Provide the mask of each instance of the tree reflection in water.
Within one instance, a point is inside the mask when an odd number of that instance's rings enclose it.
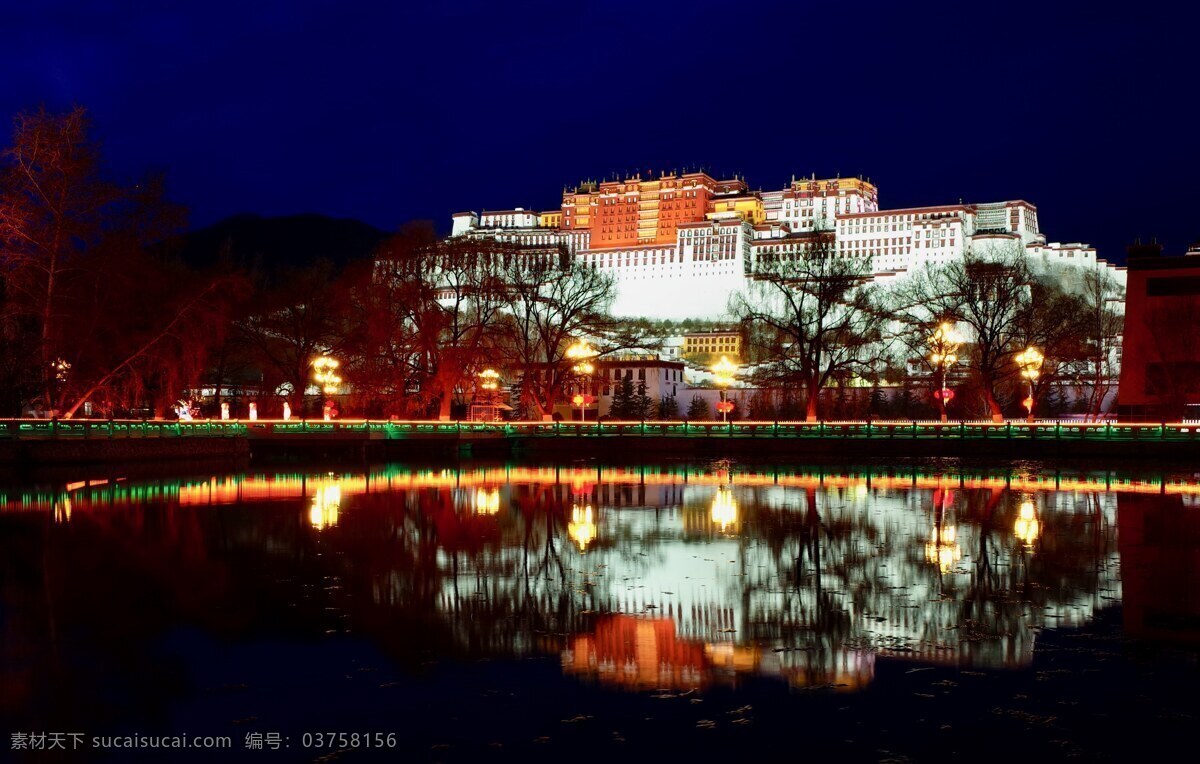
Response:
[[[1200,490],[1167,493],[1168,482],[1115,481],[1110,475],[950,474],[887,470],[824,475],[818,468],[756,470],[717,463],[698,467],[472,467],[456,470],[391,467],[352,474],[248,474],[179,481],[83,483],[0,495],[4,568],[3,696],[9,706],[33,700],[62,669],[63,650],[129,672],[152,635],[183,625],[241,640],[260,633],[315,639],[348,632],[365,637],[406,665],[484,657],[556,656],[566,673],[633,690],[688,690],[757,675],[775,676],[795,686],[853,690],[869,684],[881,659],[991,669],[1028,665],[1040,630],[1084,624],[1097,610],[1121,601],[1116,514],[1119,500],[1137,502],[1139,539],[1148,536],[1157,512],[1194,535],[1195,516],[1177,517],[1169,509]],[[1159,597],[1142,620],[1156,626],[1169,622],[1169,598]],[[170,682],[145,677],[155,694],[170,695]],[[1144,551],[1122,539],[1122,553],[1142,561]]]

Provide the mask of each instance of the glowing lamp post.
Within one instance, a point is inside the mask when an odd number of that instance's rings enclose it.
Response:
[[[595,399],[586,391],[590,388],[591,376],[596,369],[591,362],[599,353],[584,340],[579,340],[568,348],[565,355],[567,359],[574,362],[572,368],[573,372],[584,379],[581,385],[583,392],[574,396],[572,402],[580,408],[580,421],[586,421],[586,406]]]
[[[489,368],[478,373],[479,383],[480,389],[486,391],[487,394],[494,394],[497,389],[498,391],[500,374],[493,369]]]
[[[486,368],[477,374],[477,402],[472,405],[471,419],[478,421],[496,421],[500,418],[497,397],[500,386],[500,374],[492,368]]]
[[[582,422],[586,419],[586,406],[590,404],[594,401],[594,397],[589,394],[575,394],[572,399],[573,404],[579,407],[580,411],[580,418]]]
[[[732,402],[725,401],[727,388],[735,382],[735,378],[738,368],[737,364],[733,363],[725,356],[721,356],[720,360],[712,366],[711,370],[714,376],[714,382],[720,389],[720,401],[717,407],[721,413],[723,422],[727,421],[728,414],[733,408]]]
[[[947,386],[947,379],[949,370],[957,361],[956,353],[961,343],[951,324],[943,322],[935,330],[929,340],[931,350],[930,361],[937,373],[939,385],[934,394],[935,399],[939,400],[941,422],[947,422],[947,404],[953,399],[954,393]]]
[[[1029,397],[1023,402],[1028,410],[1027,421],[1032,422],[1034,418],[1035,392],[1035,383],[1039,376],[1044,360],[1044,355],[1036,348],[1031,346],[1016,355],[1014,359],[1021,371],[1021,376],[1029,381]]]
[[[336,395],[343,379],[336,373],[340,363],[335,359],[328,356],[320,356],[312,362],[314,371],[313,376],[314,381],[325,395],[330,396]],[[327,400],[324,409],[324,417],[327,421],[332,418],[332,400]]]

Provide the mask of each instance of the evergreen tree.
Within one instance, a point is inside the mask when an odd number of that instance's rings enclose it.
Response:
[[[658,420],[677,420],[680,416],[680,411],[677,399],[673,396],[661,398],[658,405],[657,416]]]
[[[706,400],[698,394],[693,396],[688,408],[686,418],[689,420],[710,420],[710,408]]]
[[[616,383],[609,411],[609,416],[614,419],[623,420],[635,418],[634,405],[634,389],[631,379],[623,378]]]
[[[631,418],[639,420],[644,420],[652,418],[654,407],[654,402],[646,393],[646,386],[644,381],[637,384],[636,393],[632,398],[630,402],[630,410]]]
[[[887,395],[882,387],[876,386],[872,391],[869,407],[870,416],[874,418],[889,418],[891,415],[891,409],[890,402]]]

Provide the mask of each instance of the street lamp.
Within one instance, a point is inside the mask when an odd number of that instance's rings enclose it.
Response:
[[[726,401],[726,389],[735,382],[735,378],[738,368],[737,364],[733,363],[725,356],[721,356],[720,360],[711,367],[714,378],[714,382],[720,389],[720,401],[717,408],[721,413],[723,422],[727,421],[728,412],[732,410],[734,404]]]
[[[957,351],[961,342],[952,325],[947,322],[943,322],[935,330],[929,339],[931,350],[930,361],[937,373],[939,381],[939,387],[934,394],[939,403],[941,411],[940,418],[942,422],[947,422],[947,404],[953,397],[953,392],[947,386],[947,379],[949,370],[957,361]]]
[[[335,359],[328,356],[320,356],[314,360],[312,364],[314,370],[313,379],[321,390],[328,396],[336,395],[343,379],[335,373],[340,363]],[[332,400],[327,400],[324,409],[324,419],[331,420],[333,404]]]
[[[1034,422],[1034,417],[1033,413],[1035,401],[1034,395],[1035,389],[1035,381],[1040,377],[1040,371],[1044,361],[1044,355],[1035,347],[1031,346],[1016,355],[1014,359],[1021,370],[1021,376],[1029,381],[1029,397],[1023,402],[1028,410],[1027,421]]]
[[[586,405],[591,402],[592,396],[586,391],[590,388],[591,376],[596,369],[591,362],[599,353],[584,340],[579,340],[566,350],[566,358],[575,362],[571,368],[576,374],[584,378],[585,382],[581,385],[583,392],[572,397],[572,402],[580,408],[580,421],[586,421]]]
[[[477,374],[478,382],[478,390],[482,391],[481,399],[482,403],[478,412],[473,405],[472,419],[480,418],[486,421],[495,421],[499,419],[496,397],[500,384],[500,374],[492,368],[487,368]]]

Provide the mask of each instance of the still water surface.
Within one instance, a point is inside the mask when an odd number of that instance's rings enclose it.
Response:
[[[1200,474],[1057,471],[1039,466],[789,467],[716,462],[627,466],[463,464],[441,467],[390,465],[357,471],[296,469],[147,480],[121,478],[0,489],[0,568],[3,574],[0,686],[5,731],[228,735],[234,750],[224,754],[76,752],[4,753],[27,761],[222,760],[429,760],[708,757],[786,750],[853,761],[1053,759],[1068,756],[1117,760],[1188,740],[1196,718],[1200,632]],[[314,738],[326,732],[384,733],[384,751]],[[278,750],[246,751],[247,735],[277,735]]]

